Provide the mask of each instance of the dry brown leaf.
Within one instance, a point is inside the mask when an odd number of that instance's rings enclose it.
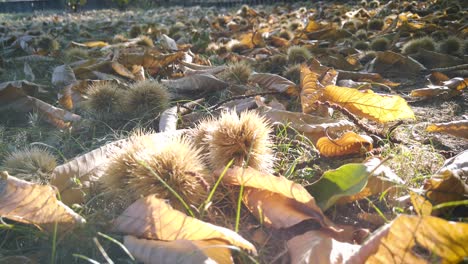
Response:
[[[461,91],[467,88],[468,86],[468,78],[465,78],[457,77],[443,82],[443,85],[447,86],[448,88],[453,89],[459,91]]]
[[[444,86],[432,86],[432,85],[426,88],[416,89],[415,89],[411,91],[410,96],[415,97],[424,97],[429,98],[434,97],[441,96],[446,99],[448,99],[457,96],[461,94],[461,92]]]
[[[437,123],[431,124],[427,126],[426,131],[431,132],[437,132],[446,133],[451,135],[468,139],[468,120],[461,120],[459,121],[455,121],[443,123]]]
[[[83,43],[80,43],[72,41],[70,44],[72,46],[88,48],[93,48],[97,47],[101,48],[105,47],[109,45],[107,42],[99,41],[91,41]]]
[[[5,171],[0,173],[0,216],[24,223],[38,225],[53,230],[54,223],[58,223],[58,227],[66,229],[77,224],[84,224],[86,220],[76,213],[56,198],[56,193],[52,186],[35,184],[10,176]]]
[[[468,231],[468,224],[464,223],[450,222],[436,217],[428,216],[417,217],[419,216],[400,215],[391,223],[375,233],[349,260],[349,263],[386,263],[390,260],[394,263],[431,263],[433,259],[440,263],[458,263],[468,256],[468,236],[466,235]]]
[[[267,73],[252,73],[249,78],[250,82],[256,83],[263,88],[280,92],[285,93],[291,96],[298,96],[299,94],[295,84],[289,80],[281,76],[275,74]]]
[[[372,150],[373,146],[372,145],[373,142],[371,138],[366,135],[360,135],[350,131],[343,134],[339,139],[333,140],[328,137],[323,137],[318,140],[316,144],[317,148],[322,155],[326,157],[333,157],[366,152]]]
[[[223,89],[227,87],[229,84],[221,80],[212,75],[208,74],[200,74],[196,75],[192,75],[184,77],[179,79],[173,80],[162,80],[162,83],[172,89],[179,93],[200,93],[200,92],[204,93]]]
[[[217,226],[188,216],[181,212],[174,209],[162,199],[158,199],[153,194],[147,197],[139,199],[127,208],[113,223],[113,230],[142,238],[162,240],[166,241],[183,240],[190,240],[194,241],[205,240],[218,240],[228,244],[236,246],[256,254],[256,249],[252,244],[233,231],[226,228]]]
[[[288,250],[291,258],[290,264],[313,264],[317,263],[324,264],[336,264],[347,263],[347,261],[353,254],[359,250],[361,246],[348,243],[340,242],[334,239],[328,234],[322,231],[310,231],[290,239],[287,243]]]
[[[396,95],[387,95],[375,93],[369,90],[362,92],[356,89],[331,85],[326,87],[323,91],[322,101],[328,101],[341,106],[356,115],[363,117],[382,123],[384,123],[401,119],[414,119],[415,117],[413,112],[404,99]],[[310,104],[314,102],[309,102]]]
[[[410,192],[410,198],[415,212],[420,216],[424,216],[431,215],[432,211],[432,204],[424,197],[414,192]]]
[[[317,61],[313,60],[309,66],[301,65],[301,78],[300,76],[301,84],[301,99],[302,109],[304,113],[309,113],[314,111],[318,108],[313,104],[322,97],[323,89],[328,85],[334,85],[336,82],[338,73],[332,68],[327,67],[323,66]],[[322,113],[323,109],[319,112]]]
[[[118,74],[121,76],[134,80],[136,79],[134,74],[124,66],[121,64],[115,61],[114,60],[111,64],[112,69]]]
[[[444,82],[449,80],[450,78],[446,75],[444,73],[438,72],[433,72],[429,75],[425,77],[432,83],[430,84],[437,85],[442,85],[443,83]]]
[[[468,195],[468,185],[456,174],[449,170],[445,170],[429,179],[424,182],[424,188],[426,191],[426,197],[435,205],[442,203],[453,201],[464,200]]]
[[[346,120],[338,120],[330,118],[296,112],[292,112],[273,108],[265,106],[262,106],[257,109],[272,123],[279,123],[290,126],[299,132],[303,133],[315,143],[320,137],[325,136],[326,132],[330,133],[334,133],[352,129],[354,128],[354,124]]]
[[[410,57],[406,56],[390,51],[386,51],[382,52],[376,52],[376,57],[369,65],[367,71],[379,73],[384,75],[399,76],[415,76],[420,75],[421,71],[426,70],[424,66]]]
[[[124,236],[124,246],[135,256],[137,260],[147,264],[172,263],[188,264],[195,263],[213,263],[228,264],[233,263],[230,251],[226,248],[227,244],[222,241],[216,240],[209,240],[195,241],[187,240],[161,241],[141,239],[131,236]]]
[[[275,228],[287,228],[308,219],[313,219],[319,223],[325,228],[329,228],[333,225],[323,214],[320,208],[316,205],[315,200],[302,185],[293,182],[283,177],[278,177],[265,173],[259,171],[249,167],[245,168],[235,166],[227,171],[222,180],[224,184],[237,186],[241,185],[245,186],[245,191],[243,199],[244,203],[255,216],[264,224],[273,226]],[[214,173],[220,176],[221,170]]]
[[[27,95],[33,95],[37,93],[41,88],[41,86],[37,84],[24,80],[19,81],[13,81],[0,83],[0,109],[7,109],[9,104],[14,102],[18,99],[24,98]]]

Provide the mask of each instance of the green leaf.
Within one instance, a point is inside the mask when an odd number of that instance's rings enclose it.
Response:
[[[319,207],[324,211],[330,207],[341,197],[355,194],[361,191],[366,185],[372,169],[364,164],[356,163],[350,163],[342,166],[335,170],[331,170],[324,173],[322,177],[311,185],[306,188],[315,199]]]

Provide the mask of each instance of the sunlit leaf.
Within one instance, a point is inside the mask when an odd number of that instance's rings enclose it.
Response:
[[[431,215],[432,211],[432,204],[422,196],[417,194],[418,193],[410,192],[410,198],[415,212],[420,216],[424,216]]]
[[[424,184],[424,188],[426,191],[426,196],[434,205],[446,202],[461,200],[465,199],[468,195],[468,186],[459,176],[448,170],[445,170],[439,174],[433,175],[430,179],[426,180]]]
[[[53,224],[58,223],[61,228],[69,227],[86,222],[83,218],[61,202],[57,200],[55,190],[50,186],[31,183],[12,176],[9,176],[7,172],[0,172],[0,217],[5,217],[20,222],[43,226],[53,231]]]
[[[386,76],[388,75],[395,76],[410,76],[419,75],[421,71],[426,69],[425,67],[415,60],[410,57],[406,56],[390,51],[384,51],[382,52],[376,52],[376,58],[369,64],[368,71],[373,72],[379,73]]]
[[[184,77],[179,79],[173,80],[162,80],[162,83],[178,92],[183,93],[188,93],[207,92],[219,90],[226,88],[228,84],[212,75],[208,74],[200,74],[196,75],[192,75]]]
[[[299,94],[297,90],[296,86],[297,85],[285,78],[275,74],[265,73],[252,73],[249,78],[250,82],[256,83],[260,86],[266,89],[272,90],[285,93],[291,96],[298,96]]]
[[[92,41],[81,43],[76,42],[72,41],[71,44],[71,45],[79,47],[93,48],[98,47],[100,48],[105,47],[109,45],[107,42],[99,41]]]
[[[344,133],[339,139],[333,140],[327,137],[323,137],[318,140],[316,144],[317,148],[322,155],[328,157],[342,156],[350,154],[366,152],[372,150],[372,139],[365,135],[359,135],[351,131]]]
[[[236,246],[249,251],[256,253],[255,247],[249,242],[236,233],[226,228],[220,227],[188,216],[181,212],[174,209],[163,200],[152,195],[138,200],[127,208],[120,216],[116,218],[113,224],[113,230],[142,238],[162,240],[166,241],[185,240],[190,240],[194,241],[203,240],[218,240],[224,243]]]
[[[384,95],[375,93],[369,90],[362,92],[355,89],[330,85],[324,88],[321,100],[331,102],[339,105],[348,110],[352,113],[359,116],[382,123],[384,123],[401,119],[414,119],[415,117],[413,112],[404,99],[396,95]]]
[[[443,123],[437,123],[431,124],[427,126],[426,131],[431,132],[437,132],[446,133],[455,136],[464,138],[468,138],[468,120],[462,120],[458,121],[455,121]]]

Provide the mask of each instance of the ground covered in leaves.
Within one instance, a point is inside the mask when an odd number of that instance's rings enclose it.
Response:
[[[432,262],[459,263],[468,258],[467,198],[468,194],[468,101],[468,42],[467,11],[462,1],[364,1],[310,2],[229,8],[171,7],[148,10],[105,10],[68,13],[0,14],[0,238],[0,263],[47,263],[203,263],[208,260],[224,263],[409,263]]]

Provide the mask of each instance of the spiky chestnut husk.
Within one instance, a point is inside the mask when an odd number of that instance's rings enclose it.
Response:
[[[150,37],[143,35],[141,35],[138,37],[139,39],[137,43],[139,45],[149,47],[154,47],[153,41]]]
[[[463,43],[461,39],[460,39],[456,37],[452,36],[443,41],[439,44],[438,49],[439,52],[453,55],[457,55],[461,53],[463,47]]]
[[[369,7],[372,8],[376,8],[380,6],[380,2],[376,0],[372,0],[374,1],[369,2]]]
[[[368,38],[368,34],[366,30],[362,29],[358,30],[355,34],[355,37],[361,40],[366,40]]]
[[[57,165],[57,161],[54,155],[45,149],[36,147],[32,147],[21,150],[18,150],[9,154],[6,158],[3,164],[2,169],[7,170],[10,174],[25,180],[36,183],[47,184],[49,181],[52,172]]]
[[[423,31],[417,31],[416,33],[415,31],[412,35],[413,38],[423,38],[427,36],[427,34]]]
[[[273,164],[273,158],[271,145],[270,133],[272,129],[265,119],[253,111],[242,112],[239,117],[235,111],[222,113],[215,123],[215,127],[208,133],[205,139],[209,146],[209,153],[208,153],[211,169],[219,169],[224,167],[228,164],[230,160],[234,159],[234,165],[243,166],[249,166],[261,171],[270,172]]]
[[[150,80],[134,83],[126,92],[125,98],[123,106],[123,112],[127,114],[132,117],[138,117],[149,116],[154,118],[163,111],[168,108],[169,105],[170,95],[166,88],[161,84],[159,82]]]
[[[354,43],[354,48],[361,50],[369,50],[370,46],[368,42],[364,41],[358,41]]]
[[[70,62],[72,62],[78,60],[85,59],[89,58],[89,54],[88,50],[82,48],[74,47],[76,48],[71,48],[65,51],[64,54],[65,61]]]
[[[131,38],[135,38],[143,33],[142,27],[139,25],[135,25],[130,28],[129,35]]]
[[[298,46],[292,46],[288,49],[287,53],[288,61],[289,64],[296,64],[305,62],[311,58],[313,56],[312,55],[308,49],[304,47]]]
[[[367,27],[370,30],[380,30],[382,29],[384,25],[384,21],[381,19],[372,19],[368,22]]]
[[[371,49],[375,51],[384,51],[388,49],[390,45],[390,41],[387,39],[383,37],[381,37],[373,40],[370,45]]]
[[[202,161],[199,149],[195,148],[193,144],[184,137],[175,137],[162,139],[150,134],[138,134],[131,137],[127,146],[110,163],[100,180],[103,185],[111,191],[115,190],[117,195],[123,190],[133,200],[149,195],[153,194],[162,199],[169,199],[175,208],[183,210],[182,204],[177,198],[161,181],[158,176],[178,194],[186,203],[197,207],[202,204],[207,197],[214,180],[207,171]]]
[[[435,49],[435,43],[433,39],[429,37],[423,37],[425,38],[414,39],[408,42],[404,45],[402,49],[402,53],[407,54],[412,54],[416,53],[421,49],[425,49],[430,51],[434,51]]]
[[[196,147],[200,149],[205,158],[207,157],[206,154],[208,154],[209,150],[209,142],[205,139],[207,138],[209,134],[213,133],[214,129],[216,129],[216,119],[210,117],[203,120],[195,126],[195,128],[190,129],[187,135],[189,137]],[[209,160],[206,161],[209,162]]]
[[[448,38],[449,34],[447,31],[442,30],[438,30],[431,33],[431,38],[432,38],[436,41],[442,41]]]
[[[86,94],[86,99],[82,103],[82,107],[85,112],[91,116],[97,119],[105,121],[113,120],[121,118],[120,114],[123,106],[126,95],[125,96],[125,91],[116,84],[111,82],[101,82],[97,84],[90,86]]]
[[[44,35],[35,40],[35,45],[36,47],[46,51],[49,52],[59,50],[60,46],[59,42],[55,39],[50,36],[46,35]]]
[[[222,78],[229,81],[233,82],[237,84],[243,84],[247,83],[248,79],[252,73],[252,69],[250,65],[244,62],[239,62],[229,65],[228,67],[222,75]]]
[[[272,73],[282,73],[280,72],[284,71],[285,67],[287,64],[287,56],[283,54],[277,54],[272,56],[271,56],[267,62],[267,65],[268,69],[265,69],[268,71]]]
[[[279,32],[278,36],[287,40],[290,40],[294,38],[294,34],[290,31],[288,30],[283,30]]]
[[[294,31],[302,29],[304,26],[302,22],[295,20],[297,21],[293,21],[288,24],[288,28],[290,31]]]
[[[282,76],[297,84],[300,83],[300,64],[296,64],[291,66],[290,66],[283,71]]]

